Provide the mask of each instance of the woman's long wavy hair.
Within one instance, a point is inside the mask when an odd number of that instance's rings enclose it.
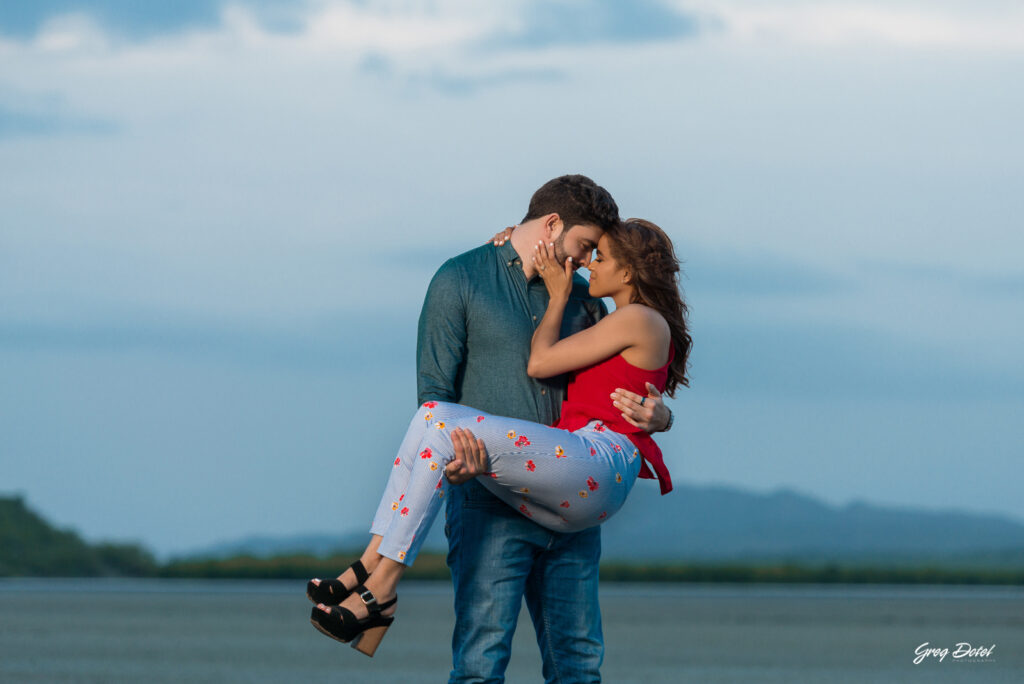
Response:
[[[642,219],[629,218],[605,233],[609,239],[613,258],[630,272],[630,281],[634,288],[633,303],[640,303],[650,307],[663,316],[669,325],[675,354],[669,367],[665,393],[672,397],[678,385],[689,386],[687,374],[689,356],[692,346],[692,340],[687,323],[688,309],[680,290],[678,280],[680,265],[671,241],[662,229],[653,223]]]

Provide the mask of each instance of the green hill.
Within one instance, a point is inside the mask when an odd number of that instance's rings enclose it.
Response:
[[[0,497],[0,576],[62,576],[66,577],[97,576],[144,576],[157,574],[158,566],[153,556],[146,549],[134,544],[115,544],[111,543],[87,544],[74,531],[57,529],[27,507],[21,496]]]

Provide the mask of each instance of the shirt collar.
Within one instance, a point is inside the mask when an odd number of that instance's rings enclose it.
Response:
[[[505,244],[497,248],[499,257],[506,265],[510,269],[514,268],[525,276],[525,271],[522,263],[522,259],[512,245],[509,239]],[[532,277],[528,278],[526,282],[531,283],[536,280],[540,280],[539,273],[535,273]]]
[[[505,243],[497,248],[499,257],[505,262],[508,267],[515,265],[522,267],[521,260],[518,254],[512,245],[511,240],[507,240]]]

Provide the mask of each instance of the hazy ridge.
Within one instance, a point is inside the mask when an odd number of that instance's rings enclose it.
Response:
[[[662,498],[650,483],[640,482],[622,511],[603,526],[603,558],[607,560],[649,561],[795,561],[799,562],[844,561],[881,562],[895,564],[934,561],[955,566],[994,567],[1024,567],[1024,524],[1005,516],[979,514],[954,510],[932,511],[855,502],[840,508],[786,488],[763,495],[727,486],[677,485],[674,491]],[[282,537],[252,536],[191,550],[179,555],[190,557],[225,557],[241,554],[264,556],[286,553],[325,554],[335,550],[360,548],[368,539],[365,530],[343,530],[336,533],[312,533]],[[425,548],[442,552],[446,547],[442,522],[436,522],[428,537]]]

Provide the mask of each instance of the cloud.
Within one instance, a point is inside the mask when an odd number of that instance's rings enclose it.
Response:
[[[413,81],[420,81],[440,92],[448,95],[461,96],[471,95],[481,90],[519,83],[552,83],[565,80],[565,74],[557,69],[510,69],[477,75],[463,75],[436,71],[421,77],[413,77]]]
[[[370,51],[357,63],[357,70],[363,76],[389,81],[401,77],[401,82],[408,86],[408,92],[416,92],[419,88],[424,87],[448,96],[463,97],[474,95],[483,90],[519,84],[555,83],[567,80],[567,75],[563,70],[552,67],[534,68],[508,68],[497,66],[469,71],[465,69],[438,65],[428,71],[404,71],[395,61],[376,51]]]
[[[146,352],[160,357],[204,360],[263,368],[310,368],[326,371],[344,370],[357,363],[368,367],[388,363],[395,358],[412,358],[415,344],[415,319],[376,310],[373,314],[338,312],[300,328],[272,328],[247,322],[145,312],[123,313],[117,316],[95,317],[86,323],[0,320],[0,352],[25,352],[61,355],[75,352],[124,355],[136,352]],[[378,340],[372,345],[366,345],[366,338]]]
[[[1011,298],[1018,298],[1024,295],[1024,274],[1016,274],[994,275],[979,275],[965,279],[968,286],[973,288],[980,293],[990,295]]]
[[[806,2],[795,0],[694,0],[682,3],[694,11],[718,17],[725,36],[747,42],[763,41],[826,47],[856,45],[885,45],[909,49],[930,49],[1007,50],[1016,51],[1024,49],[1024,9],[1017,3],[993,0],[972,3],[930,2],[919,0],[904,0],[900,2],[873,2],[842,0]]]
[[[616,0],[535,0],[525,5],[519,18],[518,29],[499,31],[495,42],[521,47],[532,48],[599,43],[629,43],[690,37],[698,33],[699,24],[695,17],[654,0],[638,0],[627,2]]]
[[[690,247],[684,258],[682,286],[700,295],[775,296],[832,295],[853,289],[853,283],[843,276],[799,262],[777,254],[763,253],[759,254],[705,250]]]
[[[991,297],[1014,298],[1024,294],[1024,274],[1019,270],[980,272],[946,266],[879,260],[863,261],[859,268],[870,277],[880,275],[918,283],[933,287],[957,288],[964,292]]]
[[[382,50],[399,53],[429,47],[454,53],[471,48],[475,54],[525,53],[542,48],[619,44],[628,45],[704,37],[719,40],[817,46],[886,45],[905,49],[1024,50],[1024,6],[1002,0],[988,0],[969,4],[918,0],[891,2],[836,0],[809,2],[794,0],[523,0],[495,5],[456,0],[419,1],[387,0],[305,0],[181,0],[171,3],[144,3],[131,0],[43,0],[20,3],[0,3],[0,35],[22,41],[33,40],[73,18],[98,27],[105,36],[137,42],[196,30],[229,31],[242,15],[246,30],[299,37],[306,46]]]
[[[801,397],[833,401],[841,399],[906,399],[923,400],[1006,399],[1017,401],[1024,399],[1024,376],[1005,367],[982,367],[971,353],[952,354],[929,345],[855,327],[821,323],[748,324],[725,321],[697,323],[693,331],[695,347],[691,358],[693,389],[726,396]]]
[[[0,140],[40,136],[67,135],[108,135],[121,131],[121,125],[113,120],[76,114],[68,111],[59,99],[44,98],[43,102],[25,105],[11,105],[0,100]]]

